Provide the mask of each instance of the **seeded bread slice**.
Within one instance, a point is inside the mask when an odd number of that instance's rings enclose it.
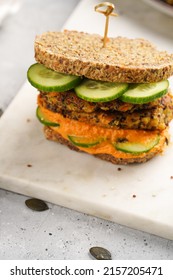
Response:
[[[35,44],[35,60],[49,68],[59,72],[72,74],[79,76],[84,76],[91,79],[115,82],[140,83],[157,82],[169,78],[173,73],[173,54],[168,54],[167,52],[159,51],[148,41],[143,39],[130,39],[121,37],[113,38],[109,38],[106,47],[103,49],[103,41],[101,35],[90,34],[82,32],[64,30],[64,32],[48,32],[36,37]]]
[[[165,145],[165,144],[168,140],[167,130],[165,130],[160,136],[160,140],[158,145],[150,151],[146,153],[144,153],[142,157],[140,156],[125,158],[117,158],[109,154],[103,153],[105,154],[95,154],[94,156],[103,160],[108,161],[114,164],[120,164],[124,165],[134,163],[143,163],[151,159],[158,154],[160,154],[163,152]],[[51,140],[59,143],[64,145],[68,147],[72,150],[79,152],[81,152],[81,151],[78,147],[74,145],[69,141],[61,136],[59,133],[54,131],[54,130],[47,126],[44,127],[44,131],[45,137],[49,140]]]

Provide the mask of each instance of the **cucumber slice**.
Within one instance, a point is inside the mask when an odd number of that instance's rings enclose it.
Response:
[[[157,134],[155,137],[147,141],[147,144],[146,142],[142,143],[138,142],[129,142],[128,140],[118,141],[115,144],[114,142],[114,147],[118,150],[122,151],[123,152],[130,153],[138,155],[138,154],[145,153],[149,151],[155,146],[159,143],[160,138]]]
[[[76,87],[75,86],[75,91],[78,97],[79,97],[82,99],[92,102],[107,102],[115,99],[121,96],[128,88],[128,84],[126,83],[116,83],[108,82],[98,81],[87,79],[85,79],[81,84]]]
[[[167,93],[169,85],[168,79],[163,81],[155,83],[143,84],[132,84],[129,88],[120,98],[123,102],[133,103],[134,104],[138,104],[147,103],[152,101],[162,96]]]
[[[59,73],[47,68],[43,65],[37,63],[32,65],[31,65],[29,69],[28,68],[27,76],[28,80],[31,84],[31,85],[40,90],[48,92],[52,91],[56,91],[61,92],[69,90],[75,87],[80,83],[82,78],[77,76],[60,73]]]
[[[98,138],[96,139],[92,139],[88,137],[80,136],[74,136],[68,135],[69,140],[75,145],[81,147],[83,147],[87,148],[92,147],[102,142],[104,140],[100,138],[98,140]]]
[[[46,118],[42,112],[40,107],[38,106],[36,110],[36,115],[39,121],[43,124],[48,126],[52,126],[57,127],[61,125],[59,123],[55,123],[48,120]]]

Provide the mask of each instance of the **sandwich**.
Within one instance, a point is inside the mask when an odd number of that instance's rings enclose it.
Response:
[[[61,32],[47,32],[35,38],[35,57],[36,63],[30,66],[27,73],[28,81],[39,90],[36,114],[39,120],[44,126],[44,132],[46,139],[55,141],[67,146],[72,150],[84,152],[115,164],[142,163],[163,152],[169,141],[169,124],[173,118],[173,97],[170,90],[168,78],[173,74],[173,54],[158,50],[148,41],[140,38],[132,39],[121,37],[109,38],[104,49],[103,40],[100,35],[68,30]]]

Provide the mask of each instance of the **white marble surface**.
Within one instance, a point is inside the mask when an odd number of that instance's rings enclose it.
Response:
[[[89,247],[97,245],[103,246],[111,251],[114,259],[172,259],[173,242],[165,239],[123,227],[117,224],[83,214],[50,204],[50,210],[40,213],[36,213],[26,208],[24,204],[26,197],[1,190],[0,193],[0,240],[1,246],[0,259],[90,259],[88,253]],[[0,94],[0,107],[5,109],[15,95],[25,79],[26,70],[33,60],[33,42],[35,33],[39,33],[49,29],[60,29],[63,24],[73,9],[77,1],[33,1],[23,1],[23,6],[19,13],[6,19],[0,30],[0,39],[2,43],[0,50],[0,57],[3,67],[1,67]],[[171,50],[171,44],[173,35],[171,32],[173,24],[173,19],[153,10],[143,3],[137,0],[133,0],[133,11],[129,6],[125,0],[121,6],[120,13],[125,13],[127,4],[128,15],[134,28],[134,32],[133,36],[135,36],[135,25],[138,24],[142,25],[149,37],[152,37],[152,32],[156,32],[158,38],[166,42],[167,49]],[[61,11],[57,22],[57,13],[55,13],[55,8]],[[159,28],[158,21],[162,23]],[[34,2],[34,7],[30,4]],[[148,21],[146,18],[146,13],[148,16]]]

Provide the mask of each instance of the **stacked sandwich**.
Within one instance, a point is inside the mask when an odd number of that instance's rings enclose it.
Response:
[[[48,32],[36,37],[35,44],[35,58],[37,62],[28,69],[28,81],[39,90],[38,100],[37,117],[44,126],[44,131],[46,138],[68,146],[73,150],[85,152],[116,164],[125,164],[137,162],[144,162],[161,153],[168,142],[168,130],[169,124],[173,117],[173,97],[170,92],[168,79],[173,73],[173,55],[159,51],[149,42],[143,39],[131,39],[119,37],[109,39],[104,49],[102,36],[80,32],[66,30],[62,32]]]

